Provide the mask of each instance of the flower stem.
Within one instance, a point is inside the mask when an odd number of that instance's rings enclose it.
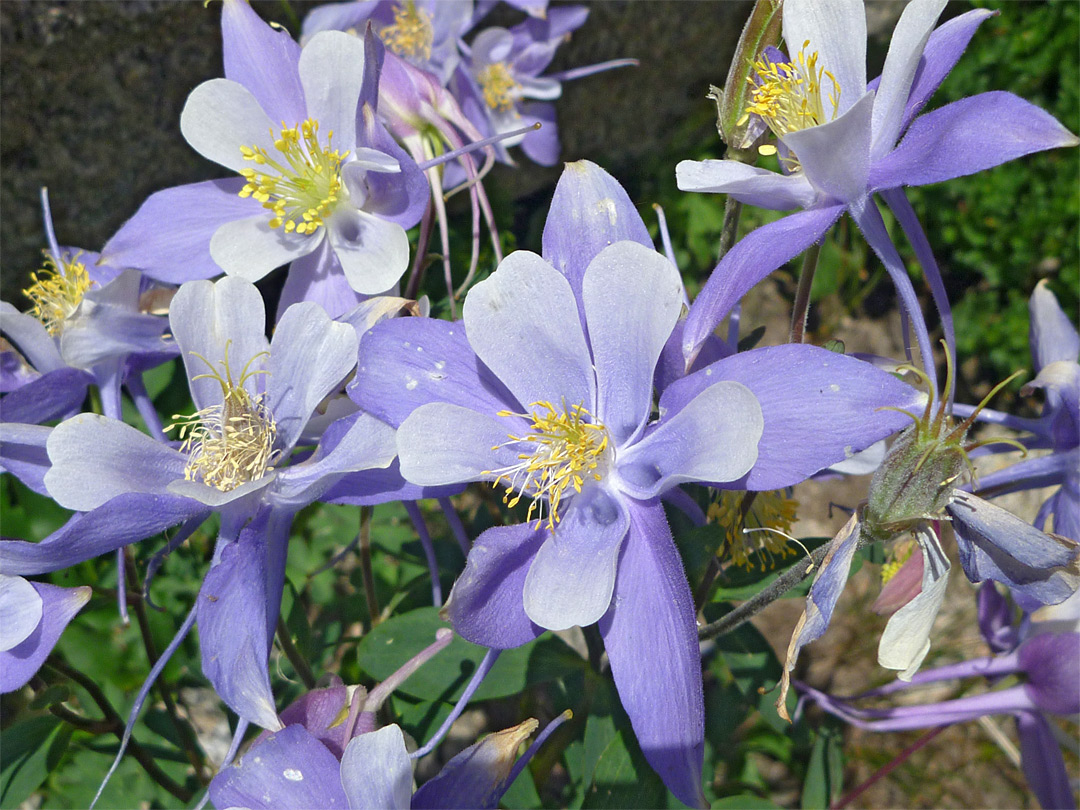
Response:
[[[370,542],[371,536],[371,524],[373,513],[373,507],[365,506],[360,508],[359,552],[366,602],[370,618],[370,628],[377,626],[380,621],[380,613],[375,590],[375,586],[372,567]]]
[[[805,253],[798,280],[795,300],[793,305],[792,316],[789,338],[789,343],[802,343],[804,339],[806,324],[810,303],[812,286],[821,248],[821,242],[812,245]]]
[[[886,776],[905,761],[913,754],[928,743],[935,737],[950,726],[945,725],[932,729],[923,735],[914,743],[904,750],[855,789],[842,797],[838,801],[831,805],[830,810],[841,810],[861,795],[880,779]]]
[[[279,615],[277,626],[277,636],[283,652],[308,690],[314,689],[317,681],[309,665],[295,645],[283,618]]]
[[[718,253],[718,261],[722,259],[735,243],[741,211],[742,203],[730,195],[726,198],[724,216]]]

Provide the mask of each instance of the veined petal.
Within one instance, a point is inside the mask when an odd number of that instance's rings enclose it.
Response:
[[[630,502],[630,529],[618,567],[614,602],[599,624],[618,692],[645,757],[680,801],[692,807],[706,805],[701,787],[703,758],[704,708],[700,656],[693,602],[683,567],[661,506],[656,501],[646,504]]]
[[[325,133],[334,135],[333,147],[341,151],[352,150],[356,144],[356,123],[357,109],[364,78],[365,53],[363,39],[340,31],[324,31],[313,36],[304,46],[299,59],[299,73],[306,101],[308,115],[317,120]]]
[[[306,302],[291,306],[278,323],[270,346],[269,375],[266,386],[268,407],[273,414],[277,428],[277,444],[287,456],[318,404],[337,387],[356,363],[358,343],[354,330],[349,325],[334,322],[317,304]]]
[[[349,810],[409,810],[412,793],[412,764],[406,749],[403,735],[398,725],[389,725],[378,730],[354,737],[346,747],[341,763],[341,784],[347,797]]]
[[[191,147],[208,159],[239,173],[252,166],[252,162],[244,159],[240,147],[260,147],[270,154],[275,154],[273,131],[275,125],[249,90],[239,83],[226,79],[212,79],[201,84],[191,92],[181,114],[181,132]]]
[[[467,559],[465,568],[455,583],[446,605],[446,610],[456,633],[475,644],[498,649],[520,646],[536,638],[544,629],[533,622],[525,612],[523,597],[526,575],[541,545],[550,535],[545,528],[534,528],[532,522],[517,525],[491,528],[481,534],[474,542]]]
[[[13,305],[5,301],[0,301],[0,315],[2,315],[2,330],[19,349],[33,368],[43,374],[66,366],[61,357],[55,341],[40,321],[28,314],[19,312]]]
[[[561,630],[577,625],[588,626],[599,620],[608,610],[614,590],[619,551],[629,526],[629,515],[621,498],[599,485],[593,485],[576,494],[562,519],[541,546],[531,564],[524,585],[524,611],[533,622],[546,629]]]
[[[67,625],[89,600],[92,594],[91,587],[64,588],[36,582],[27,583],[38,598],[41,609],[40,620],[25,639],[13,647],[0,651],[0,693],[11,692],[24,686],[38,670],[52,651],[61,634]],[[5,577],[3,579],[20,579]]]
[[[51,496],[64,508],[80,511],[89,511],[101,506],[116,496],[131,493],[166,495],[169,483],[183,478],[187,457],[170,447],[117,420],[85,412],[62,423],[54,428],[47,441],[47,449],[52,466],[44,476],[44,482]]]
[[[797,156],[806,177],[813,186],[835,201],[851,202],[866,194],[870,172],[871,118],[874,107],[874,94],[867,92],[841,116],[828,123],[784,135],[782,140]]]
[[[318,247],[323,237],[322,233],[303,235],[295,233],[285,233],[283,229],[270,228],[270,213],[265,211],[257,215],[224,223],[214,233],[210,241],[210,254],[214,261],[230,276],[235,276],[250,282],[258,281],[274,269],[306,255]]]
[[[38,626],[42,618],[42,599],[31,583],[22,577],[0,574],[0,617],[4,618],[0,626],[0,652],[7,651],[16,646],[28,638]]]
[[[494,480],[498,470],[518,466],[518,450],[507,446],[510,432],[524,436],[528,426],[524,421],[478,413],[468,408],[447,403],[433,402],[418,407],[398,428],[397,443],[402,475],[410,482],[424,486],[436,486],[482,480]]]
[[[582,284],[582,296],[597,382],[597,417],[609,431],[615,446],[619,447],[639,434],[651,411],[654,371],[661,352],[679,317],[682,306],[682,283],[677,269],[659,253],[630,241],[622,241],[603,249],[588,266]]]
[[[45,373],[7,394],[0,403],[0,414],[4,423],[23,423],[32,424],[65,418],[80,410],[86,396],[88,386],[95,382],[93,375],[81,369],[66,367],[61,367]]]
[[[874,102],[872,129],[873,133],[872,158],[877,158],[888,152],[895,144],[899,136],[903,122],[903,116],[913,80],[927,42],[938,18],[946,5],[947,0],[913,0],[905,8],[893,32]]]
[[[1048,364],[1057,361],[1067,361],[1076,362],[1080,353],[1080,336],[1069,318],[1064,312],[1044,278],[1036,286],[1029,300],[1030,325],[1029,338],[1036,375]]]
[[[865,10],[862,0],[789,0],[783,6],[783,26],[784,40],[793,51],[802,48],[805,42],[808,55],[815,52],[819,53],[819,66],[832,73],[841,88],[837,116],[842,115],[863,95],[866,85],[866,25]]]
[[[408,267],[409,245],[407,234],[402,226],[367,212],[342,206],[333,216],[328,225],[328,238],[340,262],[346,278],[354,291],[368,295],[385,293],[395,285]]]
[[[904,185],[925,185],[975,173],[1032,153],[1060,147],[1076,146],[1080,141],[1051,115],[1038,107],[1008,92],[992,91],[961,99],[921,116],[913,122],[897,148],[875,163],[869,181],[873,189],[893,188]]]
[[[643,500],[655,497],[675,485],[690,481],[722,482],[740,479],[752,468],[758,456],[758,445],[764,426],[762,407],[750,389],[738,382],[718,381],[703,390],[676,412],[664,414],[658,425],[639,442],[619,454],[618,463],[619,475],[633,497]]]
[[[477,355],[526,408],[539,401],[581,406],[592,412],[596,402],[595,381],[590,354],[583,332],[574,295],[568,281],[539,256],[525,251],[517,251],[505,258],[493,275],[472,288],[464,304],[463,313],[468,341]]]
[[[676,165],[676,177],[678,189],[684,191],[728,194],[743,203],[772,210],[788,210],[798,208],[810,208],[818,195],[803,173],[786,175],[733,160],[709,160],[699,161],[683,160]]]

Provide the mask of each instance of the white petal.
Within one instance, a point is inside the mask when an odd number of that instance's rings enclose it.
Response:
[[[785,175],[731,160],[715,160],[695,161],[685,160],[676,165],[677,187],[683,191],[729,194],[743,203],[773,210],[785,210],[810,207],[818,195],[802,173]]]
[[[328,237],[351,288],[361,294],[382,294],[392,289],[407,269],[409,260],[409,241],[405,230],[398,224],[384,220],[375,215],[343,205],[328,224]]]
[[[409,810],[412,793],[412,767],[400,728],[396,725],[389,725],[375,731],[358,735],[348,743],[341,760],[341,783],[346,795],[350,810]]]
[[[299,62],[299,72],[309,116],[319,122],[319,142],[323,146],[332,131],[334,137],[332,147],[340,151],[351,150],[355,145],[357,108],[364,76],[364,46],[362,38],[339,31],[325,31],[315,35],[303,48]]]
[[[794,60],[806,42],[807,57],[816,51],[819,55],[818,66],[832,73],[840,86],[840,96],[837,116],[841,115],[863,96],[866,86],[866,20],[863,0],[786,0],[783,7],[783,25],[784,39],[789,50],[788,57]],[[826,88],[831,86],[826,78]]]
[[[18,645],[32,634],[41,621],[43,609],[42,600],[30,582],[21,577],[0,575],[0,651],[7,651]]]
[[[830,198],[843,202],[852,202],[865,194],[869,177],[871,126],[874,93],[867,93],[842,116],[829,123],[785,135],[783,141],[797,156],[810,183]]]
[[[521,436],[526,429],[523,421],[479,413],[460,406],[443,403],[429,403],[414,410],[399,427],[397,434],[397,446],[402,476],[409,482],[422,486],[432,486],[494,479],[490,472],[518,464],[517,451],[507,447],[495,447],[507,443],[510,433]]]
[[[261,147],[270,155],[276,154],[272,130],[280,125],[270,120],[253,95],[239,83],[225,79],[215,79],[199,84],[190,94],[181,115],[181,132],[190,145],[203,156],[237,172],[254,167],[255,163],[243,159],[240,147]]]
[[[271,271],[311,252],[317,248],[323,237],[321,230],[312,235],[288,234],[281,228],[274,229],[269,226],[271,214],[267,212],[253,217],[227,222],[217,229],[211,239],[210,248],[211,257],[229,276],[236,276],[251,282],[258,281]]]

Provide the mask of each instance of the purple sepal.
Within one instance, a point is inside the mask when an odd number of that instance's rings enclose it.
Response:
[[[520,646],[531,641],[545,631],[527,617],[524,608],[523,595],[526,576],[532,562],[548,534],[546,529],[534,529],[531,522],[507,527],[495,527],[484,532],[476,539],[466,561],[466,567],[455,583],[446,606],[449,618],[456,632],[468,641],[487,647],[502,649]]]
[[[1029,339],[1036,375],[1048,364],[1058,361],[1076,362],[1080,353],[1080,335],[1048,286],[1045,278],[1036,285],[1029,300],[1029,312],[1030,318]]]
[[[324,239],[315,250],[293,261],[290,265],[278,305],[277,320],[281,319],[288,307],[298,302],[309,301],[319,304],[331,318],[338,318],[355,308],[364,297],[353,290],[346,279],[340,262],[329,241]]]
[[[1080,583],[1076,562],[1080,547],[1076,542],[1042,532],[1002,508],[962,491],[956,491],[953,502],[945,508],[952,520],[962,566],[971,582],[980,582],[989,579],[1008,585],[1017,597],[1047,605],[1060,603],[1073,594]]]
[[[379,150],[398,161],[401,171],[397,173],[368,172],[364,180],[370,195],[363,209],[408,229],[420,222],[432,193],[427,179],[415,161],[391,136],[384,126],[375,116],[373,106],[362,106],[358,112],[357,129],[358,146],[365,146]]]
[[[360,408],[396,428],[419,406],[431,402],[445,402],[462,406],[483,413],[493,413],[508,407],[517,410],[517,403],[503,385],[477,357],[469,345],[462,322],[449,322],[426,318],[405,318],[382,321],[362,337],[360,348],[360,358],[355,379],[347,388],[347,393]]]
[[[1080,714],[1080,632],[1063,633],[1035,635],[1023,643],[1018,651],[1019,664],[1027,676],[1026,691],[1034,703],[1042,710],[1063,715]]]
[[[978,623],[981,634],[994,653],[1006,653],[1016,648],[1019,639],[1017,632],[1013,625],[1013,611],[1007,599],[999,593],[994,583],[989,581],[983,583],[979,588],[977,595]]]
[[[0,402],[0,419],[5,422],[16,422],[34,424],[65,418],[77,412],[86,398],[88,386],[94,382],[93,376],[87,372],[73,367],[64,367],[46,373],[5,395]]]
[[[39,377],[40,373],[31,367],[20,353],[12,349],[0,350],[0,392],[5,394],[18,389]]]
[[[538,122],[542,127],[537,131],[528,133],[520,144],[522,151],[532,160],[542,166],[556,166],[561,151],[556,120],[556,108],[554,104],[546,102],[535,102],[522,105],[522,125],[526,126]]]
[[[1075,810],[1076,804],[1061,750],[1047,719],[1035,712],[1022,712],[1017,714],[1016,719],[1021,751],[1021,763],[1025,776],[1041,807],[1062,810]]]
[[[343,711],[349,707],[349,690],[341,682],[337,676],[333,676],[336,685],[308,691],[280,713],[280,721],[286,726],[297,724],[301,725],[320,741],[339,761],[343,754],[347,741],[344,736],[346,723],[339,722]],[[362,697],[365,690],[358,686]],[[263,736],[269,736],[271,732],[263,732]]]
[[[268,670],[268,656],[278,616],[284,577],[284,565],[291,514],[282,514],[265,507],[240,533],[236,541],[230,542],[221,551],[219,560],[206,574],[198,599],[198,623],[203,671],[223,701],[240,716],[266,729],[276,730],[282,727],[275,708]]]
[[[183,497],[134,493],[127,493],[113,498],[98,508],[88,512],[75,514],[64,526],[38,543],[15,540],[0,540],[0,566],[7,575],[29,575],[45,573],[62,569],[156,534],[170,527],[199,515],[208,516],[211,510],[197,501]]]
[[[611,175],[589,160],[566,163],[555,190],[542,236],[542,256],[569,280],[577,300],[581,300],[582,281],[586,268],[601,250],[615,242],[627,240],[636,242],[653,251],[654,246],[642,219],[626,192]]]
[[[43,479],[51,464],[46,449],[46,443],[52,428],[30,424],[0,422],[0,469],[14,475],[26,486],[40,495],[49,495]]]
[[[688,371],[682,351],[682,341],[685,319],[678,322],[662,351],[655,371],[654,384],[656,391],[662,394],[670,384],[692,372],[699,370],[717,361],[735,354],[733,347],[715,334],[710,334],[701,345],[694,362]]]
[[[326,503],[367,506],[398,501],[416,501],[425,499],[446,497],[460,493],[464,489],[464,485],[437,487],[424,487],[408,483],[401,477],[399,462],[396,458],[389,467],[345,474],[318,499]]]
[[[702,790],[704,704],[700,658],[694,607],[686,576],[663,510],[658,501],[643,503],[626,499],[626,505],[630,513],[630,529],[619,562],[612,605],[599,624],[622,705],[627,712],[643,754],[675,796],[691,807],[708,806]]]
[[[26,684],[42,665],[55,645],[64,629],[71,620],[88,602],[92,594],[91,588],[87,586],[64,588],[45,583],[30,582],[42,601],[42,617],[37,626],[28,637],[12,648],[0,652],[0,693],[12,692]]]
[[[1060,147],[1074,146],[1080,141],[1047,112],[1013,94],[1002,91],[991,91],[956,101],[922,116],[913,121],[898,147],[872,166],[869,186],[875,190],[908,185],[915,186],[939,182],[981,171],[1032,153]]]
[[[800,211],[755,229],[733,246],[713,271],[691,307],[686,320],[683,337],[683,352],[687,365],[693,362],[702,344],[739,300],[753,287],[772,272],[808,248],[822,237],[846,209],[844,204]]]
[[[150,278],[173,284],[220,275],[224,271],[211,257],[210,240],[222,224],[258,215],[265,210],[252,198],[242,199],[237,195],[246,182],[244,178],[236,177],[178,186],[153,193],[106,244],[102,251],[102,260],[114,266],[138,269]]]
[[[669,385],[659,400],[660,412],[676,412],[708,386],[722,380],[732,380],[747,386],[760,402],[765,428],[758,446],[758,458],[748,474],[736,481],[719,484],[722,488],[773,490],[798,483],[821,469],[841,461],[906,425],[910,420],[902,414],[881,410],[883,406],[914,408],[919,393],[895,377],[860,360],[809,345],[788,345],[756,349],[732,355]]]
[[[330,751],[301,725],[290,725],[258,742],[237,762],[217,774],[209,786],[210,799],[218,809],[242,807],[252,810],[306,810],[310,808],[325,808],[329,810],[345,810],[350,807],[340,781],[340,762]],[[238,0],[226,0],[227,4]]]

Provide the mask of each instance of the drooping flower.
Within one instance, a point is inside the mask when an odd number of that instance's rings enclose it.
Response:
[[[923,362],[930,363],[931,347],[911,282],[872,199],[878,193],[895,214],[927,276],[951,352],[955,344],[948,302],[934,256],[901,187],[928,184],[980,171],[1027,154],[1080,142],[1048,113],[1007,92],[993,91],[966,98],[916,117],[963,52],[979,24],[993,13],[980,9],[963,14],[932,31],[946,0],[915,0],[907,5],[897,24],[880,80],[865,82],[866,12],[862,0],[786,0],[783,7],[784,38],[792,52],[786,57],[776,52],[762,59],[751,109],[765,121],[777,138],[784,173],[776,173],[732,160],[682,161],[676,171],[679,189],[729,194],[744,203],[777,210],[804,209],[753,231],[724,256],[697,298],[688,317],[682,347],[688,368],[704,340],[749,288],[820,239],[844,212],[849,212],[895,283],[904,312],[914,320]]]
[[[214,276],[222,271],[254,282],[282,264],[292,263],[278,313],[299,300],[317,301],[334,318],[353,308],[361,297],[390,291],[408,266],[409,247],[405,229],[420,220],[428,191],[417,166],[383,129],[376,116],[378,69],[362,40],[334,31],[313,38],[302,50],[284,32],[274,31],[242,0],[226,0],[222,16],[226,78],[206,81],[191,93],[180,118],[183,135],[198,153],[236,172],[240,177],[181,186],[153,194],[102,250],[108,262],[139,268],[152,277],[177,282]]]
[[[496,648],[519,646],[545,630],[599,623],[619,691],[647,759],[682,802],[700,804],[703,715],[700,665],[692,599],[659,497],[685,481],[745,489],[775,489],[793,484],[881,438],[903,424],[878,407],[915,398],[913,389],[864,363],[810,346],[782,346],[731,356],[669,386],[658,401],[660,419],[652,420],[654,371],[680,314],[683,291],[677,270],[649,243],[648,234],[624,190],[596,165],[582,162],[568,165],[557,189],[544,234],[544,257],[522,251],[511,255],[466,298],[463,324],[420,319],[377,327],[363,337],[364,357],[350,391],[362,409],[397,427],[402,475],[415,484],[434,485],[480,481],[506,484],[508,502],[527,501],[525,524],[488,530],[477,540],[447,606],[456,630],[470,641]],[[822,426],[819,414],[828,411],[835,421]]]
[[[867,730],[887,732],[943,726],[997,714],[1012,715],[1016,720],[1024,774],[1043,808],[1076,808],[1060,748],[1051,729],[1049,715],[1076,715],[1080,710],[1080,643],[1076,612],[1080,605],[1075,597],[1064,605],[1066,616],[1060,611],[1046,617],[1024,615],[1018,626],[1012,620],[1013,610],[992,583],[985,583],[978,592],[979,626],[994,655],[977,658],[920,672],[907,683],[900,681],[852,697],[838,698],[797,682],[796,688],[821,708],[851,724]],[[988,679],[991,685],[1011,675],[1020,676],[1020,684],[951,700],[878,708],[862,708],[860,702],[952,679],[980,677]]]

